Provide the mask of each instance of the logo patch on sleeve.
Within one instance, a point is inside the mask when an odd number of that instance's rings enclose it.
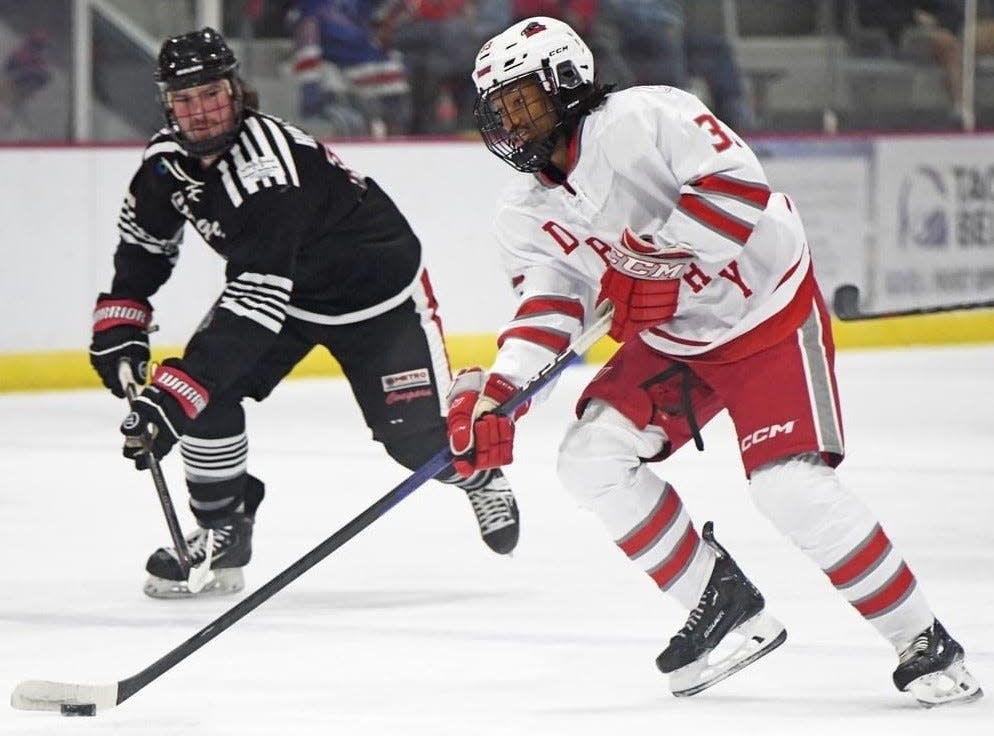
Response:
[[[411,370],[383,376],[381,378],[383,389],[385,393],[416,387],[427,386],[431,386],[431,380],[428,368],[419,368]]]

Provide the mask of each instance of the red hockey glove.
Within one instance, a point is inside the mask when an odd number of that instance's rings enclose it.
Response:
[[[498,374],[486,375],[481,368],[469,368],[458,373],[448,394],[449,408],[447,418],[447,425],[450,447],[455,458],[453,465],[457,473],[464,477],[468,477],[478,470],[499,467],[513,462],[514,420],[527,411],[527,403],[518,408],[512,417],[492,412],[495,408],[510,397],[518,389],[509,380]]]
[[[610,252],[611,266],[602,277],[598,302],[609,300],[615,305],[609,336],[617,341],[624,342],[644,330],[666,322],[674,316],[677,306],[681,274],[686,264],[695,254],[684,244],[660,247],[649,239],[640,238],[627,227],[620,238],[620,243]]]
[[[101,293],[98,298],[93,315],[93,333],[89,351],[91,364],[100,377],[102,382],[116,397],[123,398],[125,394],[119,380],[119,362],[123,360],[127,362],[139,383],[144,384],[150,354],[148,332],[151,324],[152,308],[146,299],[120,298]]]
[[[193,421],[206,406],[209,400],[209,391],[187,373],[181,360],[171,358],[165,360],[155,371],[151,384],[138,395],[132,405],[132,410],[121,423],[120,430],[125,437],[123,452],[125,457],[133,460],[138,469],[148,468],[147,456],[150,450],[160,460],[187,430]]]

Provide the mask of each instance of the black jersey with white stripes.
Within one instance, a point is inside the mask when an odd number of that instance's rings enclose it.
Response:
[[[249,110],[233,146],[208,166],[188,154],[162,130],[148,142],[142,164],[131,181],[118,221],[120,240],[115,254],[112,293],[121,297],[150,298],[169,277],[182,245],[184,226],[188,221],[212,249],[226,260],[226,283],[211,315],[188,344],[184,357],[191,371],[215,390],[231,385],[273,341],[289,313],[295,318],[331,324],[355,322],[384,312],[409,293],[420,271],[421,245],[404,217],[378,184],[347,168],[332,150],[294,126],[273,117]]]

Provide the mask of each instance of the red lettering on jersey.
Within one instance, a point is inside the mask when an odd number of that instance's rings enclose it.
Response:
[[[745,284],[741,277],[737,261],[733,260],[726,267],[719,271],[719,275],[732,282],[739,287],[744,297],[747,298],[753,294],[752,290]]]
[[[575,236],[564,227],[553,221],[548,221],[541,228],[552,237],[562,249],[567,256],[579,246],[580,242],[576,236]]]
[[[598,256],[599,256],[606,266],[610,267],[611,263],[607,254],[613,251],[612,246],[599,238],[592,236],[587,238],[584,242],[593,249]]]
[[[712,279],[695,264],[690,263],[686,274],[682,278],[695,293],[698,293],[710,283]]]

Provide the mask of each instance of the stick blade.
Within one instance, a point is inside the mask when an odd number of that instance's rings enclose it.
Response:
[[[857,287],[851,284],[841,286],[835,291],[833,299],[833,310],[838,318],[844,320],[851,320],[857,318],[860,312],[859,307],[859,291]]]
[[[60,711],[62,705],[79,705],[94,704],[99,711],[111,708],[117,705],[118,685],[87,685],[38,680],[29,680],[18,683],[11,696],[11,707],[20,710],[49,711]]]

